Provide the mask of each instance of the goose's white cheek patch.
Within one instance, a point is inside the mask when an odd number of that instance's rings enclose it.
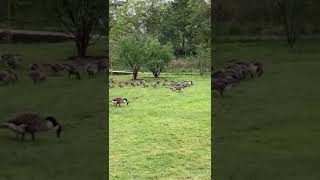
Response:
[[[54,126],[52,122],[48,121],[46,125],[48,129],[52,129]]]

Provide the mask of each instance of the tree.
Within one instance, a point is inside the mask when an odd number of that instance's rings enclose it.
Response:
[[[118,42],[119,52],[119,57],[121,62],[133,72],[133,77],[136,81],[138,74],[138,73],[142,68],[145,62],[147,62],[148,54],[147,56],[146,49],[145,51],[147,39],[141,35],[136,34],[132,34],[132,35],[123,36]]]
[[[147,61],[147,67],[153,74],[155,78],[159,77],[160,73],[164,70],[173,56],[173,52],[171,44],[161,45],[158,39],[154,38],[149,38],[149,40],[146,45],[147,48],[146,48],[148,56]]]
[[[165,6],[163,6],[164,12],[161,13],[153,10],[154,14],[149,17],[154,17],[159,15],[162,15],[159,25],[159,37],[161,43],[169,42],[173,45],[175,52],[175,56],[182,56],[191,55],[195,53],[195,49],[196,45],[201,43],[209,45],[211,43],[210,40],[211,33],[210,24],[210,18],[211,14],[210,3],[204,0],[174,0],[174,1]]]
[[[203,45],[198,45],[197,49],[197,53],[195,57],[196,60],[196,64],[199,70],[201,76],[203,76],[206,71],[210,69],[211,65],[211,58],[210,54],[211,52],[210,48],[207,48]]]
[[[94,33],[96,33],[99,27],[105,19],[105,14],[106,5],[105,1],[101,0],[58,0],[59,5],[56,9],[57,16],[59,21],[64,28],[66,32],[73,34],[77,50],[77,56],[82,57],[86,56],[87,49],[90,44],[91,46],[91,41]],[[105,27],[102,29],[105,30]]]
[[[301,29],[302,23],[301,19],[302,19],[303,12],[305,5],[305,1],[297,0],[276,0],[280,15],[284,28],[288,43],[291,48],[295,46],[294,45],[299,35]]]
[[[110,17],[110,37],[112,40],[116,40],[120,38],[122,36],[126,36],[127,34],[136,33],[145,33],[145,26],[144,21],[146,12],[148,9],[148,5],[146,1],[144,1],[128,0],[127,2],[121,1],[116,1],[112,2],[111,6]]]

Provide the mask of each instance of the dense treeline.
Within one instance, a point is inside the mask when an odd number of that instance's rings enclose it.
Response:
[[[211,2],[206,0],[154,0],[150,1],[134,0],[113,0],[110,4],[110,24],[110,34],[112,67],[116,67],[127,68],[133,72],[133,79],[137,78],[138,72],[143,71],[151,71],[154,77],[158,77],[161,72],[168,70],[169,64],[173,62],[172,70],[179,68],[190,67],[189,71],[198,70],[202,76],[209,68],[210,63],[211,31]]]
[[[210,61],[209,50],[211,46],[211,6],[210,1],[204,0],[154,0],[150,1],[134,0],[113,0],[110,4],[109,24],[110,28],[111,66],[120,69],[128,69],[133,72],[135,80],[139,71],[151,71],[154,77],[158,77],[160,73],[169,70],[177,72],[177,68],[183,70],[183,72],[197,70],[202,75],[207,71],[210,66]],[[136,39],[131,42],[130,39]]]
[[[1,16],[0,23],[2,27],[5,27],[8,23],[10,17],[10,26],[20,29],[36,29],[40,30],[45,29],[53,29],[51,30],[59,29],[59,24],[56,19],[54,11],[54,8],[58,6],[58,1],[46,0],[7,0],[1,1],[0,8]],[[9,18],[8,12],[8,10],[11,13]],[[10,1],[10,6],[7,5]]]
[[[158,37],[159,41],[163,44],[170,42],[173,45],[176,56],[182,56],[194,54],[196,53],[197,45],[202,45],[206,47],[210,47],[211,28],[211,24],[210,20],[211,16],[211,7],[210,2],[203,0],[184,0],[164,1],[166,0],[158,1],[137,1],[129,0],[125,2],[115,0],[110,3],[110,16],[111,20],[110,24],[111,28],[110,37],[115,40],[124,35],[132,33],[139,33],[152,35]]]
[[[320,14],[318,10],[320,6],[320,1],[314,0],[259,0],[260,1],[252,0],[243,0],[239,1],[229,0],[219,0],[214,2],[215,10],[215,22],[217,26],[216,32],[219,34],[228,34],[239,35],[243,34],[252,35],[281,35],[285,34],[285,21],[289,19],[293,20],[299,34],[311,35],[312,34],[320,34],[320,24],[318,18]]]

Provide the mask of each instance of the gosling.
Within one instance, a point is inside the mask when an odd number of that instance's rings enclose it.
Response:
[[[0,124],[0,128],[6,128],[11,130],[15,132],[17,136],[21,134],[21,142],[25,141],[24,140],[25,134],[30,133],[32,137],[32,141],[35,142],[35,133],[43,131],[48,131],[53,129],[57,131],[56,132],[57,138],[60,138],[62,127],[53,116],[44,116],[38,113],[34,112],[22,112],[24,113],[19,113],[17,114],[12,118],[7,121],[7,122]]]

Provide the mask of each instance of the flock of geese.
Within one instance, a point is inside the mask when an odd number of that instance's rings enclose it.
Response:
[[[97,73],[102,72],[106,72],[107,68],[106,61],[104,59],[84,64],[66,63],[61,64],[57,63],[53,64],[30,64],[29,67],[28,76],[35,84],[47,80],[48,75],[56,76],[64,72],[66,72],[69,78],[75,77],[76,79],[80,80],[83,72],[88,74],[89,77],[93,77]],[[11,83],[15,83],[18,79],[18,74],[17,76],[16,69],[18,68],[21,61],[21,56],[12,54],[5,54],[0,56],[0,63],[6,65],[8,69],[0,71],[0,83],[6,85]]]
[[[8,129],[14,132],[18,138],[23,142],[26,134],[30,134],[34,143],[35,141],[35,134],[44,131],[55,130],[58,138],[59,138],[62,131],[62,125],[57,121],[55,117],[51,116],[47,116],[37,112],[21,112],[14,115],[6,121],[0,124],[0,129]],[[38,83],[46,80],[48,75],[49,74],[54,75],[58,75],[62,72],[67,72],[69,77],[69,78],[74,77],[80,80],[81,78],[81,72],[86,72],[90,78],[99,72],[105,72],[107,68],[105,60],[101,60],[97,61],[83,65],[69,64],[30,64],[28,70],[28,75],[34,83]],[[21,61],[21,56],[13,54],[0,54],[0,63],[7,66],[7,70],[0,70],[0,83],[5,85],[16,82],[18,80],[18,76],[15,70],[19,69],[19,65]]]
[[[155,82],[149,84],[144,80],[137,80],[123,81],[119,81],[117,82],[111,79],[111,80],[109,83],[109,88],[114,88],[117,86],[120,88],[127,87],[125,86],[132,87],[136,87],[140,86],[144,88],[150,87],[157,88],[161,86],[164,87],[171,89],[169,90],[180,92],[185,88],[189,87],[193,85],[193,81],[189,80],[185,80],[179,83],[173,80],[167,80],[161,81],[159,80]],[[129,104],[128,98],[119,97],[112,99],[112,101],[111,101],[115,106],[123,104]]]
[[[234,62],[226,64],[223,68],[219,69],[212,68],[211,74],[212,82],[212,89],[214,92],[218,92],[222,97],[224,93],[224,92],[227,87],[231,87],[236,84],[243,80],[248,79],[254,79],[259,77],[263,74],[264,70],[262,63],[256,62],[248,62],[238,61],[232,60],[236,62]]]
[[[144,88],[153,87],[153,88],[164,87],[169,89],[173,91],[181,92],[184,89],[193,85],[193,81],[189,80],[185,80],[179,83],[173,80],[167,80],[161,81],[159,80],[155,82],[148,83],[144,80],[137,80],[121,81],[115,82],[117,81],[111,80],[109,83],[109,88],[114,88],[118,86],[119,88],[128,87],[137,87],[139,86]]]

